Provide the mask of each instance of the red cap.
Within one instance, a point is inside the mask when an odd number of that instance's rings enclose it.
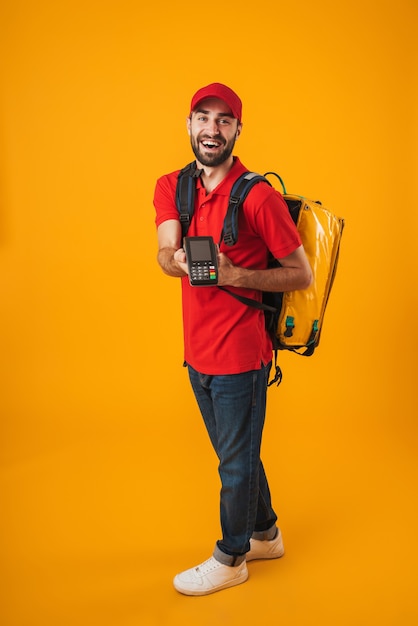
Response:
[[[195,110],[197,106],[202,100],[210,98],[216,98],[225,102],[232,112],[233,116],[241,122],[242,110],[242,102],[236,93],[226,85],[219,83],[213,83],[198,90],[193,97],[191,103],[191,112]]]

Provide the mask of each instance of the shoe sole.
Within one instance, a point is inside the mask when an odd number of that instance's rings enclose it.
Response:
[[[196,596],[210,595],[211,594],[243,583],[247,581],[249,575],[247,570],[245,573],[238,578],[229,581],[223,584],[204,591],[196,590],[190,590],[182,588],[177,584],[175,578],[173,583],[176,590],[183,595]]]
[[[280,558],[285,555],[284,549],[283,551],[277,554],[268,555],[264,556],[258,556],[248,557],[247,555],[246,562],[249,562],[257,560],[272,560]]]

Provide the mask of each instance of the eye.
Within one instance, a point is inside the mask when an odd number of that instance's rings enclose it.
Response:
[[[227,118],[223,118],[219,120],[220,124],[224,125],[228,125],[230,124],[230,120]]]

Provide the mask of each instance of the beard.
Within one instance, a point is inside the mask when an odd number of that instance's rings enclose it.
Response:
[[[220,152],[218,151],[212,155],[209,150],[204,153],[201,152],[200,145],[201,137],[195,137],[191,136],[190,140],[193,152],[196,158],[203,166],[212,167],[218,166],[225,162],[231,156],[235,143],[235,138],[228,142],[220,137],[210,137],[214,141],[220,142],[223,146]]]

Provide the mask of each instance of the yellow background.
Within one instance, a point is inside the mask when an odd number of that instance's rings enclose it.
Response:
[[[417,4],[415,0],[286,2],[270,0],[261,4],[176,2],[4,0],[1,6],[0,212],[1,548],[0,621],[5,626],[252,624],[267,619],[281,625],[408,625],[417,624],[417,404],[416,400],[417,312],[417,172],[416,149]],[[192,160],[184,121],[193,91],[212,81],[226,82],[242,96],[244,129],[235,151],[250,169],[279,171],[289,192],[313,197],[346,219],[339,269],[317,354],[309,359],[281,355],[284,380],[280,389],[271,388],[263,454],[288,551],[279,562],[249,564],[249,583],[200,600],[181,596],[172,589],[172,575],[208,557],[219,534],[217,463],[210,448],[183,369],[179,285],[158,269],[152,198],[156,178]]]

